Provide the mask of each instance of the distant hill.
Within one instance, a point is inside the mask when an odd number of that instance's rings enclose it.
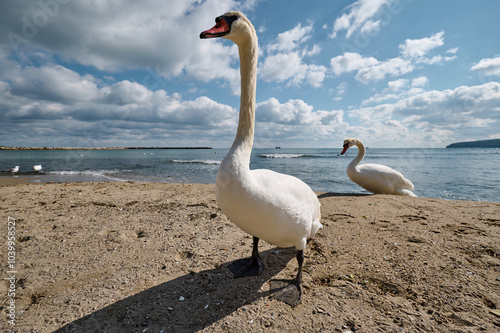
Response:
[[[490,140],[484,140],[476,141],[462,142],[454,143],[447,146],[445,147],[448,148],[500,148],[500,139],[494,139]]]

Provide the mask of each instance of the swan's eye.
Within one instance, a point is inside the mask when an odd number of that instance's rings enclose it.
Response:
[[[232,23],[238,19],[238,16],[226,16],[224,17],[229,26],[231,26]]]

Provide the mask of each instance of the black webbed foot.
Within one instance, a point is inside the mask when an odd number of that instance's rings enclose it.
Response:
[[[260,275],[263,271],[263,266],[262,262],[259,257],[255,258],[251,258],[241,259],[234,262],[228,267],[234,275],[234,278],[248,277]]]
[[[292,280],[271,280],[271,294],[270,298],[273,298],[281,301],[294,307],[298,305],[301,301],[303,292],[302,289],[302,272],[304,257],[303,250],[299,250],[296,257],[298,262],[298,270],[296,278]]]
[[[297,306],[301,302],[302,296],[302,284],[295,279],[290,280],[272,280],[270,285],[271,289],[271,294],[270,298],[273,298],[281,301],[293,307]]]
[[[252,254],[251,258],[237,260],[228,267],[234,275],[234,278],[248,277],[253,276],[258,276],[263,272],[264,268],[262,261],[258,252],[258,246],[259,238],[253,236],[253,247]]]

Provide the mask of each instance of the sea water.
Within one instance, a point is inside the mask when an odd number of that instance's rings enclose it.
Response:
[[[183,183],[214,183],[217,171],[221,161],[227,153],[228,149],[137,149],[97,150],[77,149],[73,150],[0,150],[0,170],[7,169],[19,164],[20,169],[17,175],[29,177],[34,182],[123,181]],[[374,163],[386,165],[399,171],[414,183],[416,196],[456,200],[491,201],[500,202],[500,149],[384,149],[368,148],[363,163]],[[346,172],[347,165],[357,154],[357,148],[348,149],[347,155],[340,156],[341,149],[299,149],[253,148],[250,169],[264,168],[292,175],[301,179],[317,191],[340,193],[369,193],[348,179]],[[33,172],[33,165],[42,164],[42,172]],[[5,172],[4,176],[11,176]]]

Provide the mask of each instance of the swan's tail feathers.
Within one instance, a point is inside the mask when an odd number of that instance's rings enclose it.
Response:
[[[408,179],[405,178],[406,188],[409,190],[414,190],[414,186],[412,182]]]
[[[407,189],[401,189],[397,190],[398,193],[402,195],[414,197],[417,197],[413,192]]]
[[[322,224],[320,223],[319,219],[315,219],[312,223],[311,230],[310,234],[308,238],[312,238],[317,232],[318,230],[323,228]]]

